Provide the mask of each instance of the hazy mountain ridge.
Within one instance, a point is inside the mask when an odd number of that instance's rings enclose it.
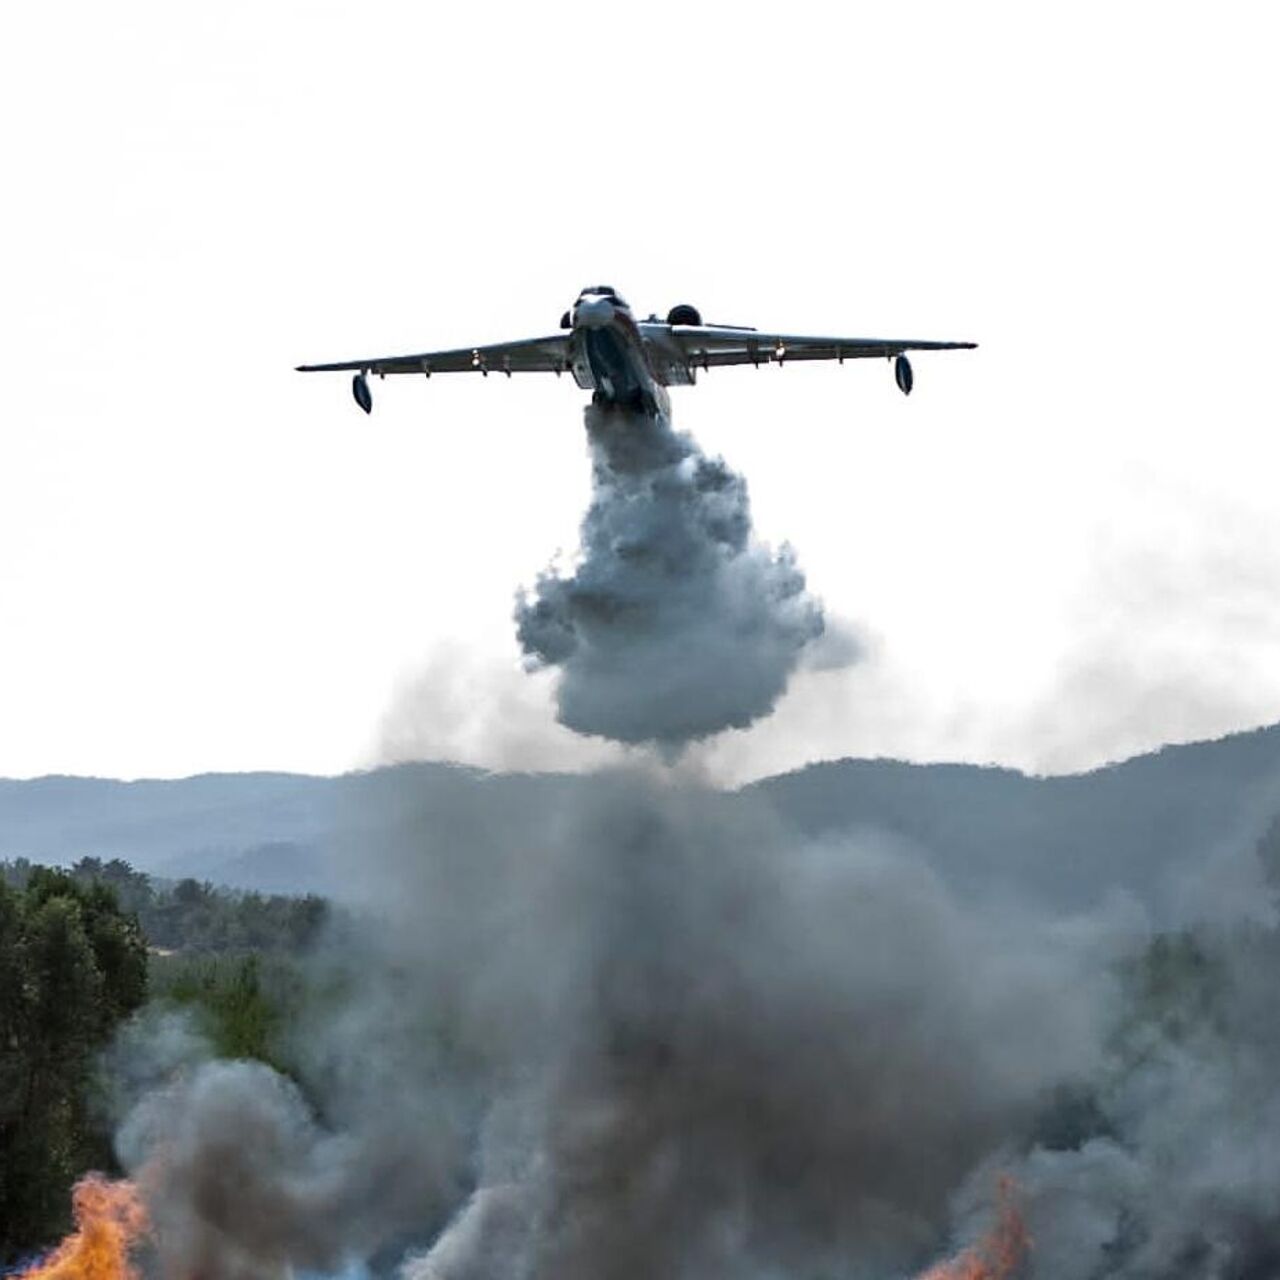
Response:
[[[934,851],[933,865],[958,883],[980,883],[1016,867],[1019,888],[1082,907],[1109,889],[1120,888],[1150,902],[1156,882],[1175,864],[1211,873],[1215,860],[1249,847],[1280,808],[1280,724],[1207,742],[1176,746],[1077,775],[1039,777],[991,766],[852,759],[818,764],[757,782],[724,799],[731,804],[763,803],[806,837],[867,828]],[[527,817],[553,810],[591,785],[583,776],[563,774],[495,774],[448,764],[422,762],[330,778],[283,773],[211,774],[176,780],[119,781],[59,776],[24,781],[0,780],[0,855],[64,864],[85,855],[123,858],[154,875],[204,878],[233,886],[278,892],[326,890],[327,854],[339,839],[349,846],[407,813],[437,815],[444,824],[454,804],[471,803],[480,789],[497,822],[517,828]],[[1182,889],[1163,885],[1163,906]]]
[[[1252,845],[1280,808],[1280,726],[1271,726],[1210,741],[1174,746],[1080,774],[1040,777],[998,767],[852,760],[819,764],[751,786],[807,835],[865,825],[885,830],[935,851],[934,864],[945,872],[953,867],[957,877],[1007,872],[1012,861],[1019,869],[1021,884],[1063,905],[1086,905],[1106,886],[1130,890],[1146,900],[1156,876],[1172,863],[1197,861],[1206,866]]]

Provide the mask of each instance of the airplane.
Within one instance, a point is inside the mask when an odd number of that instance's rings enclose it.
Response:
[[[975,348],[976,343],[797,336],[728,325],[704,325],[698,309],[685,303],[672,308],[663,322],[655,314],[639,322],[614,288],[601,285],[586,288],[560,319],[560,334],[477,347],[410,355],[298,366],[300,372],[354,371],[352,394],[365,414],[373,410],[369,374],[432,374],[464,371],[506,374],[533,372],[571,373],[580,388],[592,391],[594,404],[670,417],[669,385],[694,385],[698,370],[741,364],[782,364],[797,361],[883,357],[893,360],[895,382],[904,395],[911,392],[915,379],[906,351]]]

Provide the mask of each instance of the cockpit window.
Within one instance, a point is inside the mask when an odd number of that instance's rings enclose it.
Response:
[[[589,287],[583,290],[576,301],[580,304],[587,295],[602,297],[606,301],[620,307],[628,308],[628,305],[612,287],[602,285]]]

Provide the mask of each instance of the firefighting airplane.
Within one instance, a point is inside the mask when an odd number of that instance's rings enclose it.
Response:
[[[797,336],[728,325],[704,325],[697,309],[685,303],[672,308],[663,322],[655,314],[639,322],[614,288],[602,285],[585,288],[560,321],[561,334],[457,350],[299,366],[298,371],[354,371],[352,394],[366,414],[373,408],[368,375],[423,374],[469,371],[482,373],[571,372],[579,388],[593,391],[593,402],[670,417],[667,386],[695,384],[697,370],[733,365],[882,357],[893,360],[895,381],[903,394],[911,393],[914,377],[906,351],[974,348],[976,343]]]

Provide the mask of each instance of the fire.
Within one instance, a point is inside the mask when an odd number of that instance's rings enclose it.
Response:
[[[917,1280],[1005,1280],[1013,1274],[1029,1251],[1031,1240],[1021,1213],[1015,1185],[1011,1179],[1003,1176],[997,1185],[997,1212],[995,1224],[985,1236],[949,1260],[936,1264],[920,1275]]]
[[[139,1280],[139,1273],[130,1260],[130,1251],[148,1228],[147,1214],[137,1187],[128,1180],[111,1181],[98,1174],[89,1174],[78,1182],[73,1191],[73,1212],[76,1228],[45,1260],[23,1273],[18,1280]]]

